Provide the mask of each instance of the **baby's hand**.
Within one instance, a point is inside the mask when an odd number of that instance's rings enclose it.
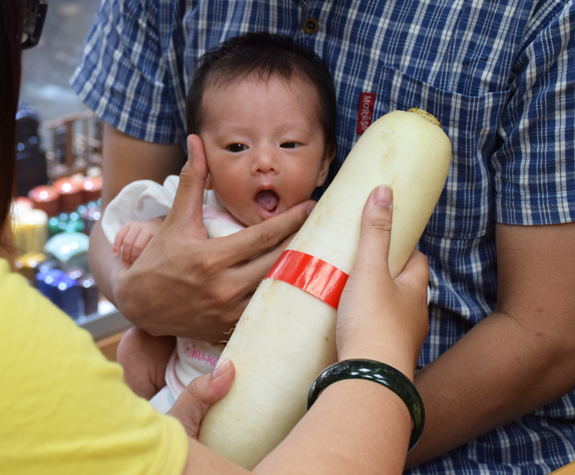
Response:
[[[124,265],[131,266],[140,255],[144,249],[160,228],[163,218],[156,218],[145,222],[130,222],[124,225],[119,231],[116,236],[113,248],[114,257],[118,257],[121,253]]]

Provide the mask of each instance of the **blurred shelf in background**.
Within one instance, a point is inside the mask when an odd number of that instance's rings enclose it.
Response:
[[[99,0],[49,0],[48,11],[40,43],[34,48],[23,52],[23,71],[18,124],[19,140],[17,146],[18,195],[22,197],[16,211],[20,216],[15,225],[17,242],[21,250],[19,262],[22,272],[34,286],[47,284],[37,278],[41,266],[37,256],[56,262],[58,277],[69,286],[69,277],[83,272],[84,284],[89,277],[89,268],[75,269],[63,250],[74,246],[79,255],[73,257],[86,268],[87,259],[83,256],[86,238],[93,220],[99,216],[98,210],[88,209],[87,205],[97,203],[96,189],[90,194],[90,189],[77,190],[78,184],[97,183],[101,172],[102,122],[82,104],[68,83],[81,57],[84,42],[99,4]],[[77,324],[90,332],[107,358],[114,359],[116,346],[122,334],[131,325],[114,306],[101,297],[90,298],[90,305],[77,311],[78,304],[82,307],[82,299],[64,302],[64,295],[56,295],[59,288],[52,283],[48,286],[44,285],[42,291],[73,318]],[[59,232],[70,233],[70,241],[50,253],[45,243]],[[43,203],[37,195],[32,200],[28,193],[36,187],[49,197]],[[66,187],[84,194],[82,203],[75,201],[75,197]],[[60,197],[52,197],[50,188],[57,188]],[[33,211],[30,215],[26,208],[30,203]],[[58,202],[59,206],[56,212],[53,208]],[[45,261],[44,269],[50,267]]]

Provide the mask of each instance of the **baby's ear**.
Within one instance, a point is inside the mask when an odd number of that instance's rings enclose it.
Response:
[[[205,186],[205,190],[211,190],[214,188],[212,182],[211,177],[209,173],[209,171],[206,178]]]
[[[330,166],[334,158],[336,153],[336,148],[333,146],[329,146],[325,151],[321,163],[318,178],[316,183],[316,187],[322,186],[326,179],[327,178]]]

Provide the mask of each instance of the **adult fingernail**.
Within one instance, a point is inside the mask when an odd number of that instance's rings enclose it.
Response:
[[[228,370],[230,361],[227,357],[221,364],[217,366],[215,370],[212,373],[212,375],[213,379],[217,379],[224,375]]]
[[[311,214],[311,213],[315,207],[317,203],[315,202],[312,203],[308,206],[306,210],[308,215]]]
[[[388,186],[384,185],[381,185],[376,188],[373,199],[375,204],[384,206],[391,207],[392,203],[393,193],[392,189]]]

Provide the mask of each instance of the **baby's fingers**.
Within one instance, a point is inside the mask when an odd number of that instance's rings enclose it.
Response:
[[[144,230],[141,230],[134,242],[132,247],[130,259],[130,264],[133,264],[136,260],[141,254],[145,247],[146,247],[153,236],[152,234]]]
[[[126,224],[120,229],[116,235],[113,247],[113,253],[114,257],[119,257],[122,249],[123,242],[125,238],[129,232],[131,227],[130,224]]]
[[[133,226],[125,237],[122,246],[122,260],[124,265],[129,266],[133,263],[132,256],[133,248],[136,241],[140,233],[140,228],[135,228]]]

